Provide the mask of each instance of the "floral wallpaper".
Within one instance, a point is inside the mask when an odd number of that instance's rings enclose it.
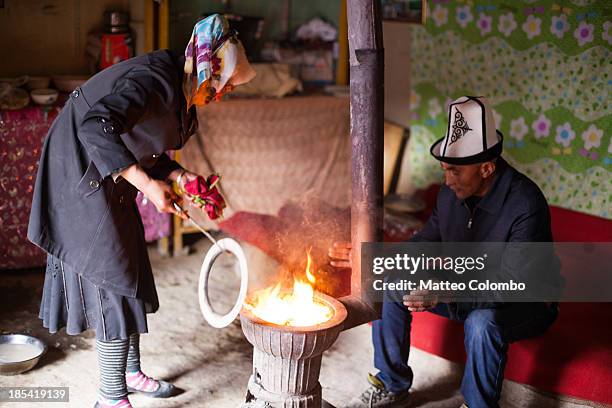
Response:
[[[428,20],[425,26],[414,26],[412,30],[411,99],[411,158],[413,163],[412,182],[419,188],[440,180],[441,175],[438,163],[429,154],[430,145],[445,134],[447,107],[452,100],[464,94],[490,97],[498,127],[504,134],[504,157],[538,184],[551,204],[612,219],[612,110],[609,93],[612,87],[612,2],[592,0],[554,1],[518,0],[514,1],[430,0],[428,4]]]

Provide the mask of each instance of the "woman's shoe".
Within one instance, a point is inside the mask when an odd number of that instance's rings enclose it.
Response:
[[[174,396],[178,393],[178,389],[171,383],[161,380],[156,380],[149,377],[140,371],[135,373],[126,374],[127,392],[137,392],[152,398],[166,398]]]
[[[168,398],[173,396],[177,394],[177,388],[172,384],[168,382],[161,380],[155,380],[159,383],[159,387],[154,391],[150,391],[140,390],[128,387],[128,392],[137,392],[152,398]]]
[[[94,408],[133,408],[130,402],[127,398],[124,398],[120,400],[116,400],[108,404],[103,402],[101,404],[100,401],[96,401]]]

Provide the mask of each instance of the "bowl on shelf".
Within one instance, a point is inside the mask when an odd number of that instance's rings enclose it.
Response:
[[[26,85],[27,89],[31,91],[37,89],[44,89],[49,88],[50,82],[50,77],[42,76],[29,76]]]
[[[26,85],[29,80],[29,77],[25,75],[21,75],[23,76],[15,77],[6,77],[0,78],[0,83],[8,84],[9,85],[14,88],[19,88],[25,85]]]
[[[43,88],[45,89],[36,89],[31,91],[30,94],[31,97],[34,102],[40,105],[49,105],[54,103],[57,99],[59,94],[57,90],[53,89]]]
[[[6,334],[0,336],[0,375],[15,375],[20,374],[33,368],[47,351],[47,346],[43,341],[33,336],[22,334]]]
[[[30,97],[27,91],[21,88],[13,87],[10,83],[6,82],[0,82],[0,110],[16,110],[24,108],[28,105],[30,101]]]
[[[75,89],[80,86],[90,78],[86,75],[58,75],[52,77],[53,84],[59,91],[66,92],[71,92]]]

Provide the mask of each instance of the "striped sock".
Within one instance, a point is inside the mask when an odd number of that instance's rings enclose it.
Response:
[[[99,393],[102,398],[115,401],[127,398],[127,388],[124,374],[126,369],[126,363],[128,351],[128,339],[122,340],[121,339],[108,341],[98,340],[96,342],[100,372],[100,389]]]
[[[141,368],[140,363],[140,350],[139,341],[140,337],[139,333],[134,333],[129,336],[129,343],[127,361],[126,368],[126,372],[133,373],[140,371]]]
[[[141,371],[140,362],[140,353],[139,340],[140,336],[137,332],[129,336],[129,343],[126,370],[126,382],[129,387],[139,391],[150,392],[156,391],[160,385],[158,381],[147,376]]]

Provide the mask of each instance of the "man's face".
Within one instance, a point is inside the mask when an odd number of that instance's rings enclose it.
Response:
[[[441,162],[441,166],[444,171],[446,185],[453,190],[458,199],[465,199],[473,195],[484,195],[485,185],[485,178],[482,173],[487,174],[481,167],[486,164],[456,165]]]

